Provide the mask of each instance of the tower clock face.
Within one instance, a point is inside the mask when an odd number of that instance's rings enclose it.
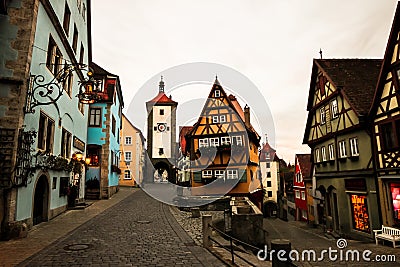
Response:
[[[157,123],[157,128],[159,132],[164,132],[165,131],[167,127],[166,128],[166,123]]]

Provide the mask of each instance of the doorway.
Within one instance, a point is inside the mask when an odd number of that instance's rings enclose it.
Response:
[[[48,220],[49,192],[49,186],[47,178],[45,175],[41,175],[36,183],[36,187],[34,193],[33,214],[33,225],[35,225]]]

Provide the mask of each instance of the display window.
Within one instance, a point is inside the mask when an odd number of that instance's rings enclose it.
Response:
[[[400,225],[400,183],[391,183],[390,185],[390,189],[392,198],[393,210],[393,216],[395,225]]]
[[[369,218],[367,201],[367,197],[363,195],[358,195],[354,194],[350,196],[351,198],[351,204],[353,219],[353,225],[354,229],[361,231],[368,232],[369,234],[370,230],[370,225]]]

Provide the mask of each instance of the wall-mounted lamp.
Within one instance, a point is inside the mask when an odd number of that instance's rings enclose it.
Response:
[[[101,91],[101,87],[102,81],[100,80],[95,80],[93,76],[93,71],[89,70],[87,74],[88,78],[90,79],[80,82],[80,90],[78,96],[80,102],[84,104],[92,104],[102,99],[101,95],[99,94]]]

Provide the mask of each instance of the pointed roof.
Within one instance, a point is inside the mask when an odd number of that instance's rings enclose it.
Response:
[[[221,91],[221,95],[222,97],[226,97],[228,104],[228,106],[234,110],[239,116],[242,121],[243,124],[246,128],[249,133],[250,134],[254,136],[258,143],[259,144],[260,137],[259,135],[250,123],[250,127],[246,126],[245,121],[245,117],[244,112],[241,106],[234,95],[232,95],[232,94],[228,96],[218,80],[217,75],[214,82],[214,83],[210,92],[207,100],[206,101],[207,104],[208,99],[212,98],[213,94],[213,91],[217,89]],[[206,104],[203,106],[202,112],[201,112],[197,122],[193,125],[193,129],[187,133],[188,135],[192,133],[201,120],[201,116],[203,115],[206,108]]]
[[[327,77],[334,85],[337,89],[341,88],[342,92],[347,98],[350,104],[354,109],[358,115],[367,115],[372,103],[372,100],[375,92],[375,88],[382,62],[382,59],[315,59],[314,63],[321,68],[323,72],[325,72]],[[310,90],[314,88],[310,86]]]
[[[272,148],[268,142],[264,143],[263,143],[259,156],[260,162],[275,161],[279,161],[279,157],[276,154],[276,150]]]
[[[164,103],[177,104],[177,102],[173,101],[171,98],[171,96],[169,97],[165,94],[164,89],[165,84],[163,80],[163,76],[161,76],[161,79],[159,83],[159,92],[156,97],[146,102],[147,103]]]
[[[296,154],[296,158],[302,174],[304,180],[311,179],[311,165],[312,167],[311,160],[311,154]],[[297,170],[297,165],[296,167],[296,172]]]
[[[392,55],[395,43],[398,37],[398,33],[400,30],[400,0],[397,4],[397,6],[392,24],[391,30],[389,36],[382,65],[380,70],[379,77],[376,87],[374,97],[374,101],[369,112],[374,116],[373,112],[376,112],[377,106],[377,102],[379,103],[381,94],[384,87],[384,83],[386,82],[386,77],[384,71],[390,67],[392,63]]]

